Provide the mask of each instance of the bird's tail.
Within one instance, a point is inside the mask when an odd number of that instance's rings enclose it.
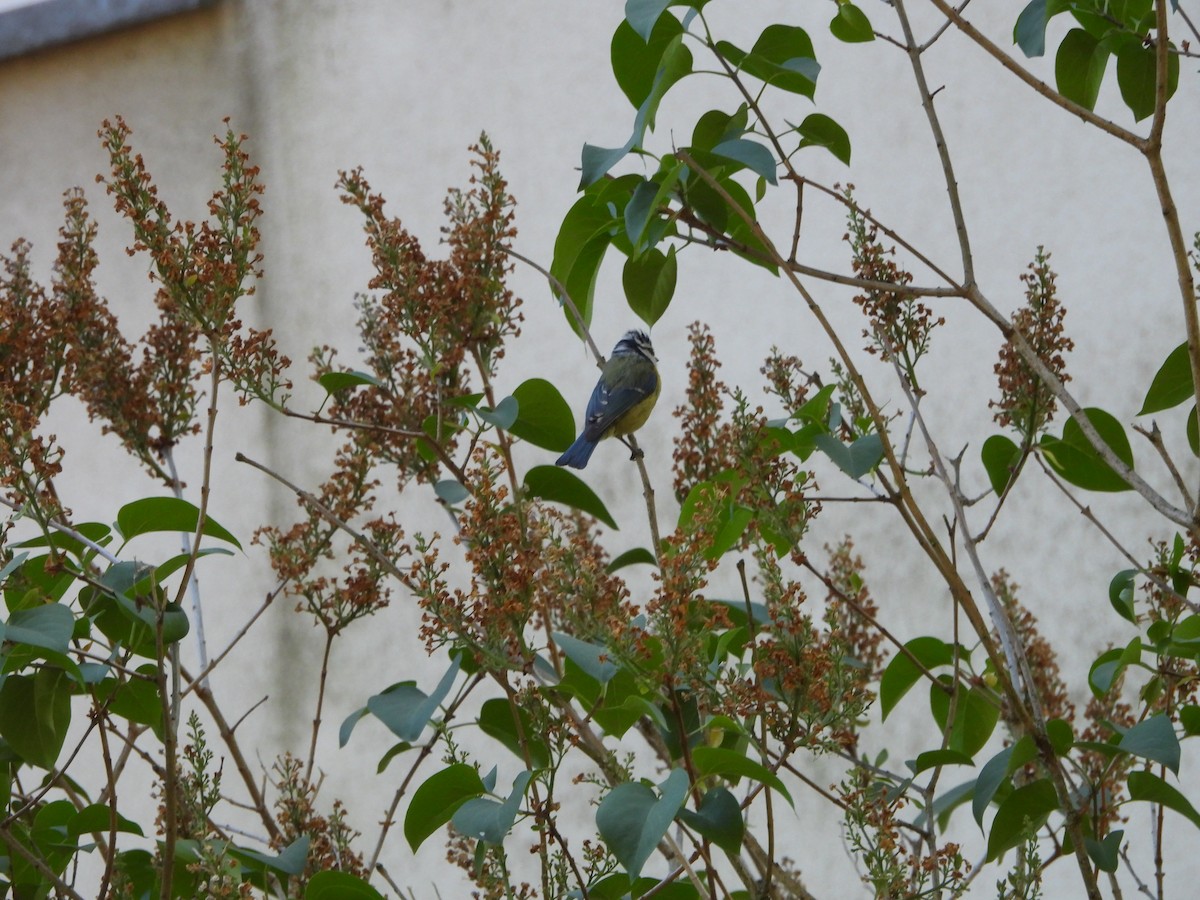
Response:
[[[569,448],[559,458],[555,464],[559,466],[567,466],[579,469],[585,468],[598,442],[586,438],[581,434]]]

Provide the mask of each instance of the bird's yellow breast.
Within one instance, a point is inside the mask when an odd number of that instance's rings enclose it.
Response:
[[[641,428],[648,419],[658,399],[661,389],[661,378],[656,375],[655,387],[653,391],[633,406],[623,415],[613,423],[606,436],[610,435],[619,436],[627,435]]]

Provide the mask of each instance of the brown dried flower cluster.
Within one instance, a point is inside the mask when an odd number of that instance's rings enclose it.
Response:
[[[542,615],[550,616],[550,626],[580,639],[603,643],[615,652],[632,652],[635,635],[631,634],[631,624],[637,613],[624,580],[608,571],[609,556],[600,543],[598,531],[590,519],[577,513],[568,515],[543,505],[534,505],[530,512],[541,517],[546,525],[541,555],[543,570],[538,579],[535,624],[540,624]]]
[[[799,583],[786,577],[771,553],[757,553],[762,591],[770,620],[763,638],[759,639],[754,651],[754,669],[760,683],[774,702],[766,710],[766,721],[774,737],[788,747],[852,749],[857,743],[857,724],[872,699],[864,684],[863,672],[856,661],[848,655],[843,636],[832,630],[820,629],[805,608],[807,597]]]
[[[1056,275],[1049,265],[1050,254],[1039,245],[1035,258],[1021,278],[1026,287],[1026,304],[1013,315],[1012,329],[1026,339],[1039,360],[1063,383],[1071,379],[1066,372],[1064,355],[1074,347],[1074,343],[1064,332],[1065,309],[1057,297]],[[1000,399],[989,404],[996,409],[995,419],[1002,426],[1013,425],[1028,441],[1048,424],[1056,411],[1057,401],[1054,394],[1022,356],[1010,338],[1001,348],[999,360],[994,367],[1001,394]]]
[[[703,690],[706,659],[705,648],[710,635],[730,627],[730,621],[723,605],[705,601],[703,591],[718,562],[708,554],[711,544],[711,517],[721,503],[715,502],[700,511],[689,528],[681,528],[664,538],[659,560],[659,570],[653,575],[658,587],[646,607],[650,627],[647,639],[661,646],[666,662],[661,666],[664,672],[677,673],[681,686]],[[646,650],[656,656],[648,645]],[[723,487],[714,487],[716,493]]]
[[[1037,626],[1037,619],[1017,598],[1017,586],[1005,570],[1001,569],[991,577],[992,589],[1011,622],[1024,653],[1042,711],[1046,719],[1061,719],[1069,723],[1074,720],[1075,708],[1069,697],[1069,691],[1061,676],[1057,655],[1050,644],[1041,634]],[[1005,698],[1002,713],[1004,720],[1012,727],[1016,721]]]
[[[507,485],[499,483],[506,471],[499,451],[489,446],[476,449],[467,475],[473,491],[458,519],[459,530],[453,542],[464,547],[471,574],[467,587],[451,587],[443,577],[449,568],[438,547],[438,536],[418,538],[406,576],[424,611],[421,633],[430,651],[447,643],[467,648],[480,662],[521,670],[532,661],[531,637],[535,628],[555,627],[567,618],[580,619],[568,606],[588,602],[591,628],[597,628],[617,619],[625,594],[623,585],[603,572],[604,555],[590,534],[567,525],[566,517],[519,497],[514,503]],[[575,556],[574,547],[584,550],[580,556]]]
[[[858,278],[897,286],[897,290],[871,289],[853,298],[867,316],[870,327],[863,330],[863,336],[871,341],[865,348],[868,353],[879,354],[885,360],[895,359],[915,389],[919,389],[916,374],[917,363],[928,350],[933,329],[945,323],[943,317],[935,317],[931,309],[903,288],[912,282],[912,276],[895,261],[895,249],[885,249],[878,239],[878,227],[867,220],[861,211],[850,203],[849,230],[844,239],[850,243],[853,254],[853,269]],[[847,200],[853,200],[848,191]]]
[[[334,800],[332,812],[326,817],[315,810],[315,802],[319,787],[305,777],[302,763],[289,753],[276,760],[273,769],[275,776],[274,786],[278,792],[275,807],[280,834],[271,844],[279,852],[302,836],[311,838],[303,874],[291,880],[289,895],[299,895],[312,875],[324,871],[343,871],[364,878],[368,873],[361,855],[352,848],[352,841],[360,835],[345,821],[345,810],[340,800]]]
[[[477,372],[490,399],[490,380],[506,340],[519,332],[520,302],[504,284],[511,267],[505,249],[514,236],[512,201],[498,168],[499,156],[484,136],[474,148],[476,170],[469,191],[452,190],[447,201],[449,259],[427,258],[416,238],[397,219],[386,216],[383,197],[373,192],[360,170],[340,174],[343,201],[361,210],[375,272],[368,286],[379,296],[360,299],[358,326],[371,383],[333,392],[326,416],[351,435],[335,459],[333,473],[314,498],[300,497],[307,518],[288,530],[264,529],[258,536],[270,545],[274,569],[325,627],[334,631],[388,603],[388,581],[403,573],[396,566],[412,568],[410,586],[431,599],[442,595],[435,549],[419,541],[416,556],[392,517],[375,517],[360,525],[372,509],[383,468],[391,467],[400,490],[412,481],[436,483],[457,449],[472,398],[471,367]],[[358,530],[359,538],[351,543],[352,560],[337,580],[319,574],[320,565],[334,557],[337,532],[345,526]],[[336,371],[334,350],[323,346],[312,355],[317,377]],[[496,539],[479,523],[480,541]]]
[[[791,454],[781,453],[779,440],[771,432],[761,407],[751,409],[743,393],[728,391],[715,375],[719,365],[715,345],[708,327],[696,321],[689,330],[692,349],[689,364],[689,384],[686,403],[673,412],[681,421],[674,457],[674,490],[681,503],[698,484],[718,481],[731,489],[727,501],[753,513],[742,539],[742,547],[760,539],[772,545],[778,554],[785,554],[797,544],[820,507],[805,497],[815,486],[810,473],[799,468]],[[793,364],[773,353],[765,368],[774,387],[794,399],[803,398],[803,390],[796,382]],[[726,396],[734,402],[728,420],[724,420]]]
[[[466,361],[473,363],[487,387],[506,340],[520,334],[520,301],[504,283],[512,267],[505,250],[515,235],[512,199],[498,168],[499,156],[484,136],[473,149],[477,172],[468,191],[451,191],[445,208],[451,225],[443,231],[451,254],[444,260],[430,259],[399,219],[387,217],[382,196],[373,192],[360,169],[342,173],[338,184],[345,202],[361,210],[375,272],[368,286],[380,296],[360,299],[359,329],[366,352],[366,363],[377,384],[336,396],[330,408],[331,417],[353,421],[370,430],[357,432],[381,461],[395,464],[401,486],[410,478],[432,482],[439,472],[436,456],[420,438],[424,435],[448,453],[455,449],[463,410],[461,399],[472,391]],[[318,376],[333,370],[333,352],[325,348],[314,354]]]
[[[475,452],[469,476],[474,492],[459,521],[460,530],[454,542],[464,546],[471,573],[469,588],[446,590],[444,586],[434,594],[422,594],[421,604],[425,614],[422,632],[428,641],[456,639],[490,662],[520,668],[528,657],[527,629],[537,609],[535,597],[543,565],[541,549],[546,527],[532,509],[511,502],[508,488],[498,482],[503,473],[500,462],[483,447]]]
[[[777,397],[789,415],[793,414],[803,406],[808,397],[809,388],[816,378],[803,371],[802,361],[794,355],[785,356],[776,347],[772,347],[771,352],[760,371],[767,379],[767,393]]]
[[[878,608],[863,577],[864,565],[862,558],[854,552],[854,542],[847,536],[834,547],[825,546],[830,557],[827,572],[829,590],[826,603],[825,622],[846,648],[848,653],[860,666],[864,682],[874,681],[880,677],[886,660],[881,648],[882,636],[869,620],[878,614]]]
[[[722,427],[721,420],[724,404],[722,397],[728,393],[727,386],[716,377],[720,364],[716,354],[715,341],[708,327],[695,321],[688,329],[691,348],[688,370],[687,403],[672,413],[680,420],[676,445],[673,455],[674,487],[676,498],[682,501],[695,484],[708,479],[721,470],[717,449]]]
[[[272,567],[281,582],[288,584],[289,593],[303,599],[296,609],[309,611],[332,636],[352,622],[387,606],[391,596],[390,584],[396,572],[393,562],[410,554],[403,531],[391,515],[372,518],[360,527],[358,540],[348,538],[343,526],[366,515],[374,506],[377,483],[371,476],[373,461],[363,449],[347,443],[337,455],[335,473],[313,498],[303,494],[297,502],[306,512],[306,517],[285,532],[273,526],[258,529],[254,541],[268,545]],[[348,558],[337,578],[320,573],[321,564]]]
[[[1091,820],[1098,837],[1103,837],[1113,825],[1123,820],[1121,805],[1127,798],[1126,775],[1136,761],[1132,755],[1124,754],[1113,755],[1094,750],[1083,750],[1079,757],[1079,767],[1081,775],[1088,787],[1088,803]],[[1130,703],[1123,699],[1124,676],[1122,672],[1102,697],[1091,695],[1084,713],[1085,726],[1078,734],[1077,741],[1102,743],[1111,740],[1116,729],[1122,732],[1134,726],[1139,718]]]
[[[5,274],[0,286],[0,421],[0,470],[15,498],[36,499],[48,518],[59,511],[47,485],[57,472],[61,453],[35,431],[53,400],[66,392],[79,397],[92,420],[100,420],[154,476],[172,482],[162,457],[185,436],[199,431],[197,380],[205,368],[249,396],[272,400],[286,384],[282,373],[288,362],[276,353],[269,333],[243,328],[234,311],[238,299],[252,293],[260,257],[257,252],[260,185],[237,136],[230,132],[218,143],[224,153],[223,184],[208,203],[212,221],[174,223],[142,159],[129,145],[130,128],[120,119],[105,123],[99,134],[112,159],[112,176],[99,179],[134,229],[134,242],[128,252],[150,254],[159,316],[134,346],[125,339],[105,300],[97,294],[94,282],[96,228],[81,190],[68,190],[51,290],[40,287],[30,277],[28,243],[18,242],[3,263]]]
[[[949,842],[928,852],[923,842],[906,835],[902,829],[902,813],[908,802],[904,792],[888,779],[877,778],[864,768],[855,768],[839,791],[846,813],[844,821],[845,838],[862,866],[861,879],[872,887],[877,897],[918,897],[942,893],[958,897],[965,888],[970,866],[962,857],[959,845]]]
[[[223,137],[213,139],[223,154],[222,185],[208,200],[209,220],[174,222],[139,154],[134,153],[128,141],[132,131],[119,116],[114,122],[105,121],[99,134],[112,159],[110,177],[97,176],[113,199],[116,210],[132,222],[135,240],[128,253],[147,252],[152,260],[151,280],[158,283],[156,300],[162,321],[148,333],[146,341],[153,348],[164,382],[154,381],[156,396],[169,387],[167,409],[180,418],[196,404],[184,389],[189,379],[201,374],[195,370],[199,349],[178,359],[174,355],[185,345],[194,347],[202,336],[208,349],[204,367],[234,384],[244,403],[253,397],[277,405],[287,399],[280,393],[291,387],[283,373],[291,362],[278,353],[271,332],[245,327],[238,315],[238,301],[255,293],[254,280],[261,277],[258,220],[263,213],[259,199],[264,189],[243,147],[246,137],[228,130]]]

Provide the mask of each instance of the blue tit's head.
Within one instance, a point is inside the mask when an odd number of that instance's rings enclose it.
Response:
[[[630,330],[623,335],[614,348],[612,356],[631,355],[638,355],[653,363],[657,361],[649,335],[641,330]]]

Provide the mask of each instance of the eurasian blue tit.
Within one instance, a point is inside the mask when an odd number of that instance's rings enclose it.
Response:
[[[661,381],[655,364],[657,360],[649,336],[643,332],[632,329],[621,338],[605,365],[587,406],[583,428],[576,440],[557,461],[557,465],[584,469],[600,440],[610,436],[622,436],[634,432],[646,422],[658,398],[661,388]]]

